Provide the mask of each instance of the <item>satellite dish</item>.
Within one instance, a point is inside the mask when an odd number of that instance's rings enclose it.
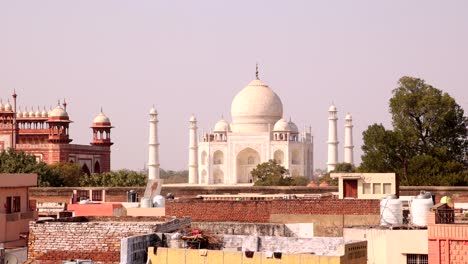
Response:
[[[6,254],[5,259],[5,264],[17,264],[18,262],[18,260],[16,256],[12,254]]]

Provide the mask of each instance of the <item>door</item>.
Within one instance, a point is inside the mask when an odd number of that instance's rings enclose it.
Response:
[[[357,193],[357,180],[343,180],[343,198],[358,198]]]

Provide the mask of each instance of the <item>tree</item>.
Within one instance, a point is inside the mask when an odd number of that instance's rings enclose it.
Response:
[[[465,179],[464,175],[468,166],[468,133],[467,128],[468,120],[464,115],[463,109],[456,103],[454,98],[438,89],[426,84],[424,80],[410,77],[404,77],[399,80],[398,87],[393,90],[393,95],[390,101],[390,112],[392,116],[393,130],[386,130],[382,124],[372,124],[363,134],[364,140],[362,162],[359,170],[365,172],[395,172],[401,176],[402,184],[417,184],[460,183]],[[449,181],[440,179],[444,176],[450,177]]]
[[[289,186],[293,183],[291,177],[287,176],[288,170],[280,164],[277,164],[275,160],[268,160],[270,161],[258,164],[256,168],[251,171],[251,174],[254,180],[254,186]]]
[[[36,173],[38,176],[38,186],[43,187],[59,187],[64,185],[64,183],[60,176],[57,172],[52,170],[48,165],[43,162],[37,162],[35,155],[28,154],[22,151],[16,151],[10,148],[8,150],[4,150],[0,152],[0,173]]]
[[[355,167],[350,163],[337,163],[333,172],[339,172],[352,173],[356,171]]]
[[[80,180],[80,185],[84,187],[94,187],[98,186],[115,187],[124,187],[145,186],[147,182],[147,177],[146,173],[123,169],[116,171],[106,172],[98,174],[84,175]]]

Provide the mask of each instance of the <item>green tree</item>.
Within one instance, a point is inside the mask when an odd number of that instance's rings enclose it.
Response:
[[[356,169],[352,164],[348,163],[337,163],[333,172],[339,172],[352,173],[356,171]]]
[[[268,160],[270,161],[258,164],[256,168],[251,171],[251,174],[254,180],[254,186],[288,186],[292,185],[292,178],[287,175],[288,170],[281,165],[277,164],[275,160]]]
[[[131,170],[122,169],[116,171],[106,172],[98,174],[85,175],[80,178],[80,186],[87,187],[95,187],[99,186],[114,187],[124,187],[145,186],[147,181],[147,177],[146,173],[133,171]]]
[[[53,173],[57,174],[63,183],[64,186],[71,187],[80,186],[80,179],[86,175],[78,164],[72,163],[67,163],[59,162],[48,166],[52,171]]]
[[[403,184],[421,185],[454,184],[463,183],[468,165],[468,134],[467,130],[468,120],[464,115],[463,109],[456,103],[454,98],[438,89],[426,84],[424,80],[410,77],[404,77],[399,80],[398,87],[393,90],[393,95],[390,101],[390,112],[392,116],[393,130],[386,130],[382,124],[373,124],[362,134],[364,139],[362,162],[359,170],[365,172],[395,172],[400,175]]]
[[[4,150],[0,152],[0,173],[36,173],[38,176],[38,186],[43,187],[59,187],[64,186],[63,180],[57,172],[51,169],[48,165],[43,162],[37,162],[35,155],[28,154],[22,151],[16,151],[10,148],[8,150]]]

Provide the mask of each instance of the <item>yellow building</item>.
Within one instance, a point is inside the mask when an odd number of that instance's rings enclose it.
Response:
[[[395,194],[398,195],[398,180],[395,173],[332,173],[329,175],[333,178],[338,178],[339,192],[339,198],[342,199],[347,198],[370,199],[381,199],[391,194]]]
[[[208,264],[294,264],[363,264],[367,263],[367,241],[360,241],[345,244],[340,255],[330,255],[326,256],[303,253],[304,254],[269,254],[265,252],[253,252],[253,256],[247,256],[246,252],[236,251],[226,251],[216,250],[164,248],[160,247],[156,249],[151,246],[148,250],[148,257],[151,264],[197,264],[201,263]]]

